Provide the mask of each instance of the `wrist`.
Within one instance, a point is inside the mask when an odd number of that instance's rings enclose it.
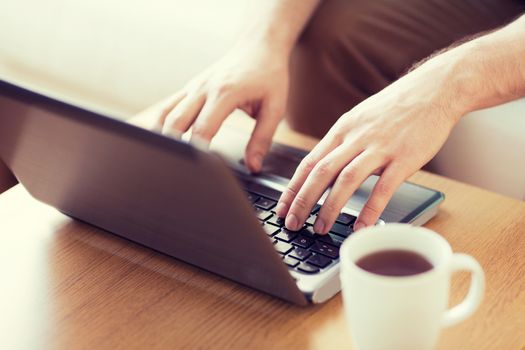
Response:
[[[425,63],[421,68],[433,73],[440,72],[437,74],[430,74],[437,93],[437,97],[438,105],[442,106],[450,116],[454,123],[458,122],[463,116],[473,111],[497,104],[492,101],[496,99],[494,91],[487,82],[487,75],[485,71],[487,69],[485,60],[487,53],[484,48],[480,46],[476,39],[461,45],[436,56]]]
[[[442,112],[441,114],[447,117],[453,125],[458,122],[461,117],[474,109],[477,102],[477,93],[475,90],[475,85],[471,84],[471,79],[475,75],[466,64],[469,56],[467,52],[462,47],[440,53],[427,59],[422,63],[417,64],[409,74],[402,78],[412,80],[408,85],[419,86],[419,90],[423,95],[426,102]]]
[[[525,96],[525,64],[522,63],[525,56],[525,46],[522,39],[525,35],[525,16],[522,16],[519,20],[497,31],[470,41],[448,52],[457,73],[450,79],[454,87],[453,90],[462,105],[465,114],[472,111],[490,107],[514,100]]]
[[[447,64],[451,66],[450,75],[446,78],[450,81],[449,88],[449,97],[455,105],[458,116],[458,120],[464,115],[480,108],[483,97],[483,77],[480,73],[478,64],[480,57],[483,53],[476,49],[475,45],[469,45],[472,43],[467,43],[445,53],[447,56]]]
[[[272,0],[261,2],[261,6],[257,6],[249,17],[251,21],[249,26],[245,30],[240,38],[238,45],[243,46],[251,46],[255,45],[263,48],[274,55],[288,59],[299,36],[321,0]]]

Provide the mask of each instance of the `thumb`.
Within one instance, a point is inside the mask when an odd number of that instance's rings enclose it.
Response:
[[[246,148],[245,157],[245,162],[249,170],[256,173],[261,171],[263,160],[271,146],[273,136],[280,121],[283,113],[282,109],[275,106],[268,102],[264,102],[256,120],[256,124]]]

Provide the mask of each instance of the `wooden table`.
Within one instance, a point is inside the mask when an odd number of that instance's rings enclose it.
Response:
[[[324,305],[301,308],[249,289],[69,218],[30,197],[20,185],[0,196],[0,275],[2,279],[0,293],[0,348],[5,349],[94,349],[137,348],[150,349],[183,348],[271,349],[286,348],[351,349],[351,340],[345,323],[340,294]],[[487,288],[485,300],[474,316],[462,324],[444,331],[438,349],[523,349],[525,345],[525,203],[425,172],[420,172],[411,177],[411,181],[443,191],[447,197],[438,215],[427,226],[443,235],[451,244],[454,250],[471,254],[479,260],[486,272]],[[308,148],[316,142],[281,128],[277,137],[279,141]],[[467,275],[459,274],[453,281],[452,303],[456,303],[463,297],[468,285]]]

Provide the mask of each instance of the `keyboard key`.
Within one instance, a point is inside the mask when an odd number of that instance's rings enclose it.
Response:
[[[292,257],[302,261],[309,257],[312,254],[307,250],[299,247],[295,247],[288,255]]]
[[[269,198],[275,201],[278,201],[282,193],[278,191],[271,188],[258,183],[253,182],[242,179],[245,189],[250,192],[253,193],[257,194],[257,195]]]
[[[290,267],[292,267],[292,268],[296,266],[300,263],[298,260],[291,258],[287,256],[285,258],[284,256],[283,262]]]
[[[298,267],[299,270],[306,273],[315,273],[319,272],[319,268],[316,267],[308,264],[306,263],[301,263]]]
[[[310,237],[302,235],[300,235],[292,241],[292,245],[293,244],[302,248],[306,248],[310,247],[314,242],[314,239]]]
[[[322,205],[316,204],[315,205],[312,210],[311,213],[311,214],[315,214],[320,210],[321,206]]]
[[[332,261],[332,260],[322,255],[318,254],[313,254],[306,262],[313,265],[323,268],[327,267]]]
[[[307,236],[314,236],[315,234],[315,233],[312,226],[306,226],[304,227],[298,231],[299,233],[304,235]]]
[[[339,236],[332,234],[327,234],[325,235],[317,235],[316,238],[317,241],[321,241],[332,245],[338,247],[340,247],[341,246],[343,242],[343,238]]]
[[[298,235],[298,233],[293,231],[290,231],[284,228],[279,233],[274,236],[276,238],[280,240],[284,241],[288,243],[295,239]]]
[[[316,252],[328,257],[332,259],[337,259],[339,256],[339,248],[336,247],[321,241],[316,241],[309,249],[314,252]]]
[[[275,206],[276,205],[276,201],[273,201],[273,200],[261,197],[255,202],[255,206],[265,210],[269,210]]]
[[[275,247],[276,251],[282,254],[285,254],[289,252],[293,247],[293,246],[285,242],[280,241],[276,241],[278,242],[274,244],[274,249]]]
[[[356,217],[345,213],[342,213],[337,217],[336,222],[346,226],[353,224],[356,219]]]
[[[353,231],[351,226],[346,226],[339,223],[335,223],[331,229],[330,232],[343,237],[348,237]]]
[[[269,224],[264,224],[263,227],[267,235],[271,236],[275,234],[281,230],[277,227],[273,225]]]
[[[257,201],[260,197],[255,194],[247,192],[246,191],[247,199],[252,203],[253,203]]]
[[[267,219],[272,215],[271,213],[258,208],[255,208],[255,212],[258,219],[263,221]]]
[[[265,222],[270,223],[279,227],[283,227],[285,223],[285,219],[283,218],[278,217],[277,215],[274,215]]]
[[[313,226],[315,221],[317,217],[318,216],[312,215],[306,220],[306,224],[312,226]]]

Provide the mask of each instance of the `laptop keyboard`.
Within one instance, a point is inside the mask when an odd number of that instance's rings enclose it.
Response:
[[[248,200],[252,203],[257,217],[261,222],[262,226],[269,238],[273,243],[275,250],[282,255],[283,261],[290,269],[307,274],[319,273],[337,263],[339,258],[339,249],[342,243],[351,233],[356,217],[345,213],[339,215],[329,234],[325,235],[314,234],[313,227],[320,205],[316,204],[303,227],[297,231],[290,231],[284,227],[284,220],[278,217],[273,211],[282,192],[280,192],[257,183],[243,181]]]

